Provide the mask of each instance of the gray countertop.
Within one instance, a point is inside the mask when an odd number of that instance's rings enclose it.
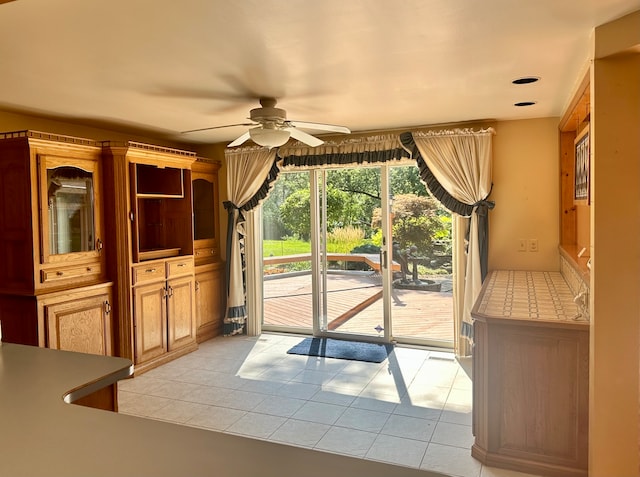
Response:
[[[442,474],[327,453],[109,412],[65,403],[65,396],[80,397],[87,391],[109,385],[130,373],[131,362],[124,359],[82,354],[35,347],[0,343],[0,475],[16,477],[23,476],[194,476],[299,476],[436,477]]]

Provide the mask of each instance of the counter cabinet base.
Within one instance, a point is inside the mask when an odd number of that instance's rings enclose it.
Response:
[[[471,447],[471,456],[486,466],[506,469],[529,474],[553,477],[588,477],[587,470],[538,462],[531,460],[513,457],[487,451],[476,444]]]
[[[118,393],[117,388],[117,383],[115,383],[96,391],[91,394],[73,401],[72,404],[81,405],[87,407],[115,412],[118,412],[118,404],[117,397]]]

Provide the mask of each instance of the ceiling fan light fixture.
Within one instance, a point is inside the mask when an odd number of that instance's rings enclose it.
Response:
[[[289,140],[290,132],[286,130],[280,129],[265,128],[261,127],[257,127],[249,130],[250,137],[253,142],[261,146],[270,148],[282,146],[284,144]]]

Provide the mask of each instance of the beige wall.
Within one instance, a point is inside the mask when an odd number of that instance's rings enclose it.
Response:
[[[592,145],[591,192],[592,196],[591,231],[592,260],[590,305],[591,309],[589,447],[589,476],[624,476],[639,475],[640,459],[639,451],[640,357],[640,143],[638,136],[640,129],[640,16],[638,12],[596,29],[594,37],[594,60],[591,71],[591,102]]]
[[[490,197],[496,204],[489,216],[489,269],[559,270],[559,213],[558,117],[532,120],[502,121],[495,124],[496,134],[493,141],[493,189]],[[518,251],[520,239],[538,239],[538,252]]]

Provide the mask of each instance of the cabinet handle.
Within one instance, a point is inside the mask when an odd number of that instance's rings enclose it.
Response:
[[[96,249],[100,255],[103,249],[103,243],[101,239],[99,237],[96,241]]]
[[[146,268],[145,273],[153,273],[157,270],[154,268],[150,268],[152,269],[147,269]]]
[[[86,270],[87,272],[91,272],[92,271],[92,267],[87,267]]]
[[[57,271],[56,274],[58,276],[62,276],[65,274],[61,271]]]
[[[168,286],[168,296],[171,297],[173,296],[173,288],[170,286]]]
[[[177,266],[180,267],[185,267],[186,265],[186,263],[178,263]]]
[[[104,302],[105,308],[105,314],[110,314],[111,310],[111,306],[108,300]]]
[[[195,281],[195,289],[197,292],[200,288],[200,284],[199,281]]]

